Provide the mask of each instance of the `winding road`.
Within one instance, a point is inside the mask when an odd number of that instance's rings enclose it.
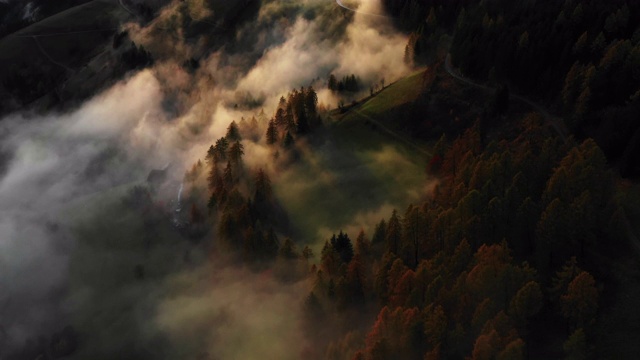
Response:
[[[35,41],[36,45],[41,53],[52,63],[63,68],[68,71],[72,73],[76,72],[77,71],[73,69],[64,64],[59,62],[52,58],[50,54],[47,53],[40,43],[37,36],[31,36],[31,38]]]
[[[137,17],[137,14],[130,9],[125,5],[123,0],[118,0],[119,5],[127,12],[135,17]]]
[[[387,18],[394,18],[392,17],[387,15],[381,14],[369,13],[357,10],[357,9],[352,8],[345,5],[342,0],[336,0],[336,3],[341,7],[347,10],[357,13],[365,15],[378,17]]]
[[[510,97],[526,104],[542,115],[551,125],[558,134],[563,140],[566,140],[565,127],[562,119],[553,116],[541,106],[528,99],[518,95],[511,93]],[[454,70],[451,61],[451,55],[447,54],[445,61],[445,69],[449,75],[459,81],[471,86],[491,92],[497,90],[494,88],[480,84],[466,78],[458,72]]]

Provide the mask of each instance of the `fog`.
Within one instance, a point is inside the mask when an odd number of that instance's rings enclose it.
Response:
[[[27,341],[48,336],[71,324],[79,334],[79,349],[71,358],[202,359],[299,358],[313,346],[300,329],[301,303],[309,289],[306,280],[283,284],[268,271],[256,272],[212,256],[207,242],[194,244],[183,238],[166,220],[168,215],[142,215],[122,205],[122,199],[135,184],[143,184],[150,170],[168,168],[168,181],[154,193],[154,200],[166,204],[159,211],[171,212],[184,171],[205,155],[207,147],[224,134],[230,121],[253,117],[262,109],[270,119],[280,97],[295,87],[314,85],[323,106],[335,108],[340,99],[325,88],[329,73],[341,76],[356,74],[365,85],[393,81],[410,71],[402,61],[406,37],[393,31],[387,18],[348,12],[330,1],[312,0],[297,2],[264,0],[254,20],[241,24],[231,44],[209,51],[203,39],[186,39],[179,27],[173,29],[179,2],[170,3],[156,20],[146,25],[122,24],[136,44],[142,44],[158,59],[152,68],[133,73],[69,113],[36,115],[27,110],[0,120],[1,153],[6,161],[0,179],[0,319],[0,357],[20,351]],[[272,154],[264,143],[243,140],[247,168],[266,168],[273,180],[275,191],[295,225],[298,245],[311,244],[318,255],[321,244],[333,233],[345,229],[354,239],[361,228],[371,234],[375,223],[426,194],[423,170],[398,149],[390,146],[372,150],[341,150],[341,145],[330,142],[312,149],[300,143],[305,160],[286,169],[271,166]],[[211,15],[205,1],[189,1],[189,15],[197,20]],[[200,60],[200,67],[191,74],[179,65],[192,56]],[[364,13],[381,13],[374,0],[359,5]],[[249,93],[257,104],[242,103]],[[135,276],[138,266],[144,267],[144,276]]]

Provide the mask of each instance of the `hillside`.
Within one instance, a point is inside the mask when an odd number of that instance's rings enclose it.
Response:
[[[48,8],[39,0],[7,10],[9,2],[0,0],[0,16],[28,11],[28,21],[11,22],[14,32],[0,39],[0,354],[2,360],[106,359],[165,360],[273,359],[284,360],[424,360],[627,359],[640,352],[640,317],[640,185],[634,180],[638,145],[639,5],[630,1],[567,0],[550,4],[532,0],[398,0],[306,1],[272,0],[223,1],[209,0],[64,0]]]
[[[98,0],[86,3],[58,13],[0,39],[0,91],[5,109],[10,109],[23,104],[28,104],[46,95],[53,94],[53,98],[43,99],[45,104],[58,102],[55,94],[60,92],[65,82],[91,60],[104,50],[111,38],[118,30],[121,23],[131,16],[115,2]]]

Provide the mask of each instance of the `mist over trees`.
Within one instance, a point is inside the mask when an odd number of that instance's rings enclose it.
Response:
[[[328,89],[334,92],[344,92],[342,91],[351,92],[358,92],[361,88],[360,80],[353,74],[345,76],[339,81],[334,74],[330,74],[327,85]]]
[[[563,338],[566,355],[587,351],[585,340],[598,335],[596,322],[602,288],[593,277],[604,279],[611,275],[606,258],[613,258],[628,245],[609,225],[617,217],[615,201],[612,197],[612,176],[602,152],[592,139],[579,143],[563,142],[542,127],[539,118],[526,119],[518,137],[481,146],[478,125],[470,128],[446,149],[440,174],[444,181],[436,188],[433,198],[418,206],[410,205],[402,214],[394,211],[390,218],[381,220],[370,242],[364,232],[359,233],[354,257],[353,242],[342,232],[325,243],[307,306],[309,311],[339,314],[354,312],[373,306],[380,308],[375,324],[369,329],[359,350],[351,349],[347,358],[390,359],[400,357],[408,359],[464,357],[482,358],[539,356],[543,353],[562,354],[563,348],[553,348],[551,338]]]
[[[241,2],[233,4],[188,0],[158,12],[142,2],[133,7],[136,24],[107,35],[102,66],[146,84],[128,92],[104,95],[63,121],[53,116],[24,128],[7,146],[11,160],[0,166],[0,198],[15,202],[12,185],[28,200],[17,211],[36,209],[39,190],[55,192],[53,212],[84,219],[64,230],[43,215],[31,225],[47,234],[81,241],[55,246],[74,248],[68,282],[75,292],[63,305],[78,310],[57,323],[25,335],[5,353],[10,360],[80,358],[86,354],[142,359],[265,357],[361,360],[607,358],[633,354],[638,344],[617,338],[623,330],[634,337],[638,288],[636,224],[640,211],[635,201],[639,138],[639,5],[628,1],[604,3],[570,0],[555,3],[457,0],[382,0],[388,20],[321,3]],[[385,21],[382,32],[393,32],[391,24],[404,34],[393,64],[416,71],[402,80],[318,57],[315,73],[286,57],[309,58],[326,50],[320,35],[342,34],[345,24],[364,15],[364,24]],[[2,81],[9,96],[26,104],[40,100],[48,88],[64,89],[68,80],[30,63],[17,63]],[[375,78],[367,97],[333,111],[326,102],[357,95]],[[2,220],[0,231],[30,242],[23,228]],[[421,183],[405,188],[390,180],[402,177],[417,171]],[[10,338],[0,323],[0,347]],[[8,5],[0,2],[0,16],[8,17]],[[143,105],[127,103],[133,97],[148,100]],[[63,186],[48,177],[50,173],[66,180]],[[165,26],[161,42],[150,41]],[[46,148],[61,131],[60,144]],[[137,119],[126,118],[120,111],[134,112]],[[167,158],[175,164],[158,167]],[[85,206],[91,200],[99,210]]]

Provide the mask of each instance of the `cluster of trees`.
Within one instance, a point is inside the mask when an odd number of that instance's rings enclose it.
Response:
[[[8,67],[6,72],[3,74],[2,85],[7,92],[18,102],[23,105],[29,104],[52,90],[57,88],[64,76],[62,72],[52,64],[44,62],[22,62]]]
[[[329,348],[333,359],[429,359],[469,357],[475,359],[521,359],[551,354],[555,357],[584,358],[597,328],[597,318],[603,282],[610,274],[609,260],[627,249],[624,213],[613,198],[612,176],[603,153],[593,140],[563,142],[541,125],[541,119],[533,115],[524,119],[520,135],[516,139],[484,144],[480,126],[476,124],[449,145],[444,138],[437,144],[433,162],[442,179],[432,198],[419,206],[410,205],[402,215],[394,211],[390,218],[379,222],[370,241],[364,232],[359,233],[354,247],[347,234],[339,234],[325,244],[318,268],[313,268],[314,284],[305,306],[312,319],[320,324],[331,316],[347,316],[349,309],[362,309],[375,305],[380,309],[375,324],[350,347],[335,345],[348,343],[345,337]]]
[[[119,48],[123,43],[124,43],[125,39],[129,39],[129,35],[128,31],[124,31],[118,32],[113,35],[112,42],[112,48],[115,49]]]
[[[340,81],[332,74],[330,74],[327,85],[329,90],[336,92],[341,92],[345,91],[350,92],[358,92],[361,88],[361,84],[360,79],[353,74],[344,76]]]
[[[121,63],[129,70],[138,69],[144,68],[153,64],[153,58],[149,52],[145,50],[145,48],[141,45],[137,47],[135,43],[131,42],[129,47],[121,53],[120,58]],[[114,47],[116,44],[116,38],[114,38]]]
[[[433,54],[443,43],[442,39],[445,34],[453,34],[449,51],[455,64],[467,75],[480,80],[506,84],[517,92],[544,101],[565,118],[570,130],[580,138],[593,137],[611,161],[617,161],[623,175],[633,177],[640,175],[640,126],[636,120],[640,107],[640,38],[640,6],[638,2],[625,0],[612,2],[578,1],[570,0],[541,4],[531,0],[516,4],[507,0],[476,2],[464,0],[453,1],[431,0],[383,0],[386,10],[395,17],[398,27],[410,33],[405,52],[405,60],[409,63],[425,63],[445,54]]]
[[[280,241],[280,235],[289,233],[288,218],[273,192],[269,175],[264,169],[249,170],[244,163],[244,150],[243,139],[258,142],[265,127],[261,123],[266,121],[266,115],[262,112],[248,120],[242,118],[239,124],[234,121],[228,126],[226,134],[210,146],[205,156],[204,162],[199,160],[184,176],[188,191],[187,202],[191,204],[188,220],[187,229],[202,229],[200,236],[209,228],[215,228],[214,245],[219,250],[236,256],[245,263],[260,266],[271,264],[277,268],[280,279],[294,279],[305,272],[300,271],[302,258],[291,239],[286,237],[284,241]],[[295,91],[291,98],[297,100],[299,92]],[[206,182],[206,189],[198,188],[202,182]],[[302,93],[311,94],[312,88]],[[206,205],[207,213],[201,210]],[[208,199],[205,203],[202,198]]]
[[[240,131],[236,123],[232,122],[229,126],[226,135],[216,141],[215,145],[211,145],[205,157],[208,174],[207,178],[209,198],[207,206],[217,226],[216,237],[219,246],[225,249],[242,255],[243,259],[248,262],[264,260],[273,260],[277,254],[279,243],[274,226],[281,225],[286,225],[281,217],[282,213],[275,199],[272,195],[271,182],[268,176],[261,168],[254,173],[247,170],[243,163],[244,147],[241,141]]]
[[[311,249],[305,248],[300,254],[290,237],[280,242],[278,234],[287,234],[289,230],[288,218],[272,191],[270,178],[264,169],[247,169],[243,160],[244,154],[243,140],[257,143],[263,139],[274,151],[274,161],[280,151],[293,151],[295,139],[309,134],[320,123],[317,94],[312,87],[293,90],[281,98],[273,118],[268,121],[264,110],[247,120],[243,117],[238,123],[232,121],[228,127],[226,134],[209,147],[204,162],[199,160],[186,172],[184,180],[188,185],[188,200],[191,204],[187,228],[204,230],[198,232],[201,236],[208,227],[216,227],[215,238],[219,249],[238,255],[247,263],[260,264],[274,263],[278,274],[283,279],[294,279],[307,273],[305,264],[311,256]],[[209,216],[204,215],[201,209],[206,204]],[[199,189],[199,183],[206,183],[206,190]],[[200,201],[206,197],[207,201]]]
[[[295,89],[285,97],[281,97],[274,116],[269,122],[266,132],[266,143],[271,146],[279,144],[286,149],[290,148],[294,142],[295,136],[303,136],[309,133],[320,124],[320,119],[317,108],[318,98],[314,89],[311,86],[307,88]]]
[[[640,172],[639,160],[636,155],[640,145],[640,124],[636,121],[640,106],[640,22],[640,4],[634,1],[599,2],[587,1],[565,1],[541,4],[530,2],[517,5],[512,2],[499,0],[470,6],[460,13],[456,26],[451,51],[453,61],[467,74],[475,78],[509,82],[517,91],[546,101],[564,115],[570,128],[579,138],[593,137],[611,160],[621,160],[621,169],[624,175],[637,176]]]
[[[382,3],[386,11],[393,16],[396,24],[399,28],[409,32],[415,31],[424,25],[425,21],[435,10],[442,25],[451,26],[455,21],[460,10],[466,6],[474,2],[470,0],[383,0]]]

